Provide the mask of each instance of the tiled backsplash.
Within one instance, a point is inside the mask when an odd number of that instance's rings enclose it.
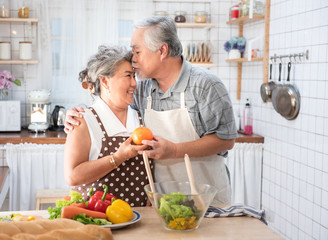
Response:
[[[265,210],[269,226],[282,235],[285,239],[328,239],[328,69],[328,2],[321,0],[311,1],[301,0],[279,0],[271,2],[270,41],[270,56],[277,55],[293,54],[309,50],[309,60],[293,65],[291,73],[291,81],[299,88],[301,96],[301,108],[299,116],[295,120],[289,121],[280,116],[274,109],[271,103],[263,103],[259,92],[262,81],[262,63],[251,63],[243,64],[241,102],[235,100],[235,88],[236,68],[232,68],[222,76],[222,72],[227,71],[226,64],[219,65],[218,74],[229,86],[235,109],[241,109],[246,98],[251,98],[254,110],[254,132],[265,137],[263,166],[262,206]],[[244,26],[244,36],[255,36],[263,33],[263,23],[254,23]],[[276,81],[278,77],[278,67],[276,63],[273,68],[273,76]],[[239,34],[235,28],[230,36]],[[286,79],[287,74],[284,70],[282,79]],[[221,8],[220,13],[225,12]]]

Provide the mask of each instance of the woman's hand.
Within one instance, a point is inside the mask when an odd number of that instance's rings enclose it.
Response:
[[[79,121],[74,118],[77,117],[83,118],[83,114],[80,113],[85,111],[83,107],[74,107],[66,111],[65,124],[64,132],[68,134],[69,132],[70,131],[74,129],[74,125],[77,126],[81,123]]]
[[[142,152],[144,150],[149,146],[145,145],[132,145],[132,139],[130,136],[126,141],[121,144],[119,148],[113,155],[114,158],[119,165],[128,159],[135,157],[137,154],[138,156],[138,152]]]
[[[176,153],[177,149],[176,148],[176,144],[167,140],[166,139],[154,136],[154,140],[144,140],[143,139],[142,144],[152,147],[152,150],[147,150],[145,151],[148,157],[153,159],[160,160],[172,158],[176,158]],[[139,154],[142,154],[142,151],[140,151]]]

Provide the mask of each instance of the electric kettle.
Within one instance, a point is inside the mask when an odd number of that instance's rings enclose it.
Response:
[[[65,121],[66,111],[64,107],[62,106],[56,105],[52,113],[51,118],[51,130],[58,131],[63,131],[64,129],[64,125]]]

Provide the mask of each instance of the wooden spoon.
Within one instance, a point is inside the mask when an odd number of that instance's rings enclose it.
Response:
[[[143,157],[146,170],[150,186],[150,188],[153,194],[155,208],[157,209],[158,208],[157,206],[158,202],[157,204],[157,199],[155,197],[155,188],[153,179],[151,171],[149,162],[148,158],[148,154],[147,156],[146,152],[143,152]]]
[[[196,187],[194,179],[194,177],[193,173],[189,156],[186,153],[184,157],[186,167],[189,180],[190,184],[191,191],[191,195],[197,195],[194,197],[197,197],[199,201],[196,201],[200,204],[199,208],[202,210],[205,210],[205,206],[204,202],[202,198],[199,194]]]

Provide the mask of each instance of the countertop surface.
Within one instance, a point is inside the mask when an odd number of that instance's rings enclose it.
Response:
[[[139,212],[141,216],[141,220],[127,227],[119,229],[112,230],[113,236],[115,240],[129,240],[133,239],[154,240],[152,239],[161,240],[165,240],[170,239],[175,240],[191,240],[214,239],[219,240],[221,239],[228,240],[232,239],[236,240],[240,239],[277,240],[284,239],[259,220],[251,217],[233,217],[211,218],[204,218],[197,230],[185,232],[179,232],[167,230],[163,228],[157,215],[152,207],[137,207],[132,209]],[[8,216],[12,213],[20,213],[23,215],[41,216],[45,218],[49,216],[47,210],[43,210],[39,211],[32,211],[0,212],[0,216]]]
[[[33,133],[27,130],[23,130],[20,132],[0,132],[0,144],[12,143],[13,144],[26,143],[49,144],[65,144],[66,139],[66,135],[67,134],[62,131],[57,132],[55,131],[50,131],[48,130],[44,133]],[[264,143],[264,137],[255,134],[251,135],[243,135],[239,133],[238,132],[238,137],[237,137],[235,142],[238,143]]]

